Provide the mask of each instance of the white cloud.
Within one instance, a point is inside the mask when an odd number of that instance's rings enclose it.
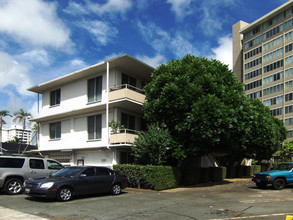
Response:
[[[64,12],[68,14],[77,15],[88,14],[89,12],[89,11],[85,6],[80,4],[76,2],[70,1],[66,9],[63,10]]]
[[[230,66],[229,67],[231,70],[233,66],[232,61],[233,63],[232,44],[232,39],[230,36],[226,36],[224,37],[223,37],[218,40],[219,46],[216,48],[212,48],[213,54],[208,57],[210,58],[219,60],[223,63]]]
[[[88,7],[94,12],[99,14],[103,14],[107,13],[116,12],[123,14],[124,13],[132,7],[132,2],[129,0],[108,0],[106,4],[100,4],[96,3],[88,2]]]
[[[81,68],[88,66],[87,65],[83,60],[77,59],[72,60],[70,63],[72,66],[78,67],[82,67]]]
[[[167,0],[167,3],[171,4],[172,6],[171,10],[173,11],[178,19],[182,19],[186,16],[192,13],[192,11],[190,5],[192,1],[193,0]]]
[[[24,1],[18,0],[2,0],[0,6],[0,32],[4,33],[14,38],[18,43],[22,44],[26,44],[28,43],[35,46],[46,46],[69,51],[72,47],[72,43],[70,39],[70,32],[69,30],[58,17],[56,11],[56,4],[42,1],[43,0],[28,0]]]
[[[69,14],[76,15],[95,13],[99,15],[102,15],[110,13],[110,14],[114,13],[118,13],[123,14],[127,11],[132,7],[132,3],[131,0],[107,0],[106,3],[102,4],[97,3],[88,0],[85,5],[72,1],[71,2],[70,1],[68,7],[63,11]]]
[[[213,14],[211,9],[207,7],[203,7],[201,13],[202,18],[200,23],[199,24],[203,33],[209,36],[213,35],[213,34],[222,29],[222,19],[219,19],[219,17]]]
[[[159,54],[158,54],[154,57],[143,56],[139,55],[135,57],[138,57],[136,58],[147,64],[155,68],[160,65],[167,62],[167,59],[163,56]]]
[[[187,54],[198,55],[199,53],[198,51],[188,40],[185,33],[178,32],[174,33],[174,37],[166,31],[165,31],[155,24],[153,23],[147,23],[137,22],[137,26],[140,32],[144,39],[157,53],[161,54],[168,53],[172,53],[175,57],[180,58],[181,58]]]
[[[118,33],[118,30],[114,27],[109,24],[108,23],[95,20],[96,21],[84,21],[79,24],[79,26],[87,30],[93,37],[93,39],[100,43],[102,45],[107,45],[110,41],[111,43],[112,39],[116,37]]]
[[[18,56],[18,60],[24,61],[28,63],[33,63],[39,65],[49,66],[51,63],[51,59],[46,50],[42,49],[36,49],[24,53]]]
[[[32,86],[32,82],[29,76],[28,71],[29,71],[28,67],[20,63],[19,63],[8,54],[3,52],[0,52],[0,91],[5,91],[4,88],[8,86],[14,86],[18,93],[22,95],[32,95],[26,89]]]

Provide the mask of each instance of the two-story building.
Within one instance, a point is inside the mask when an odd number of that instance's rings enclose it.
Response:
[[[39,117],[31,119],[39,124],[39,147],[38,151],[45,156],[54,158],[66,165],[95,165],[110,166],[117,164],[131,162],[130,148],[137,136],[136,131],[140,130],[144,127],[142,106],[146,98],[142,92],[143,86],[151,80],[151,74],[154,69],[148,65],[128,55],[122,55],[61,77],[38,85],[31,88],[28,90],[38,94],[39,110]],[[114,130],[109,127],[109,122],[120,122],[124,128],[119,130]]]

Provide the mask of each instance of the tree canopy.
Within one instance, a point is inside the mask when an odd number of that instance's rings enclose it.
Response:
[[[227,66],[216,60],[210,60],[189,55],[187,55],[180,60],[172,60],[166,65],[161,65],[152,73],[152,81],[145,86],[146,102],[144,106],[145,117],[149,123],[158,123],[166,125],[172,138],[177,144],[173,151],[173,155],[177,158],[184,158],[190,155],[203,155],[212,152],[231,153],[238,152],[254,154],[252,150],[248,152],[246,149],[251,149],[254,142],[248,135],[258,135],[252,133],[255,119],[258,123],[265,123],[264,127],[269,126],[275,127],[275,130],[270,132],[266,136],[268,140],[263,139],[264,143],[275,147],[283,141],[281,134],[273,136],[276,139],[270,143],[265,142],[270,140],[270,134],[280,127],[284,126],[273,118],[260,102],[261,107],[257,108],[246,97],[242,84],[238,82],[234,73]],[[256,111],[266,111],[266,116],[262,118],[264,121],[258,121]],[[250,147],[244,148],[244,144]],[[260,141],[262,134],[259,134]],[[268,132],[267,129],[262,132]]]

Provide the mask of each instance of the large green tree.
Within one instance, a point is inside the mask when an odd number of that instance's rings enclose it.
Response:
[[[223,64],[219,61],[188,55],[179,60],[172,60],[166,65],[161,65],[152,73],[152,81],[144,88],[146,96],[146,102],[144,105],[144,110],[146,118],[149,123],[159,122],[167,127],[172,137],[177,143],[176,148],[173,149],[173,155],[177,158],[182,158],[195,155],[199,156],[213,152],[217,152],[233,154],[237,153],[241,156],[247,154],[246,149],[242,144],[253,145],[246,139],[251,132],[252,120],[251,111],[257,111],[251,104],[246,97],[242,84],[238,82],[234,73],[228,69],[228,66]]]

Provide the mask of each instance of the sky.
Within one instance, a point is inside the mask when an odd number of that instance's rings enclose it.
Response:
[[[164,64],[173,59],[179,59],[187,54],[212,59],[217,59],[226,64],[232,69],[232,25],[241,20],[250,23],[286,2],[288,0],[0,0],[0,110],[8,110],[12,114],[22,108],[27,112],[31,113],[33,117],[37,117],[37,95],[26,90],[34,86],[119,55],[128,54],[154,67]],[[3,127],[9,127],[16,124],[12,122],[12,118],[5,117],[7,124]]]

